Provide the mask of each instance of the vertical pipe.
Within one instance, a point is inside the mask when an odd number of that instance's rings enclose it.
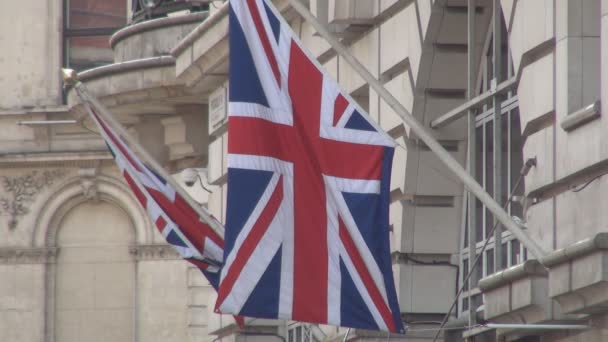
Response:
[[[468,44],[467,63],[468,70],[467,85],[467,97],[469,100],[475,96],[475,77],[477,66],[475,62],[476,58],[475,46],[476,42],[475,14],[476,0],[468,0],[468,7],[467,28],[468,36],[467,40]],[[468,235],[469,257],[468,270],[463,270],[463,272],[468,272],[472,269],[476,254],[476,198],[472,192],[469,192],[467,197],[468,201]],[[467,168],[471,177],[475,180],[476,162],[476,136],[475,111],[469,109],[467,118],[468,128],[468,138],[467,142],[468,150],[468,157]],[[469,305],[469,309],[468,313],[470,326],[476,324],[476,307],[473,299],[471,295],[467,298]],[[469,293],[476,285],[478,280],[475,275],[471,275],[468,281]]]
[[[503,206],[502,191],[502,124],[501,101],[500,96],[494,94],[493,97],[494,120],[493,131],[493,196],[496,202]],[[502,80],[502,16],[500,0],[494,0],[493,11],[493,58],[494,56],[493,71],[494,77],[491,88],[495,88]],[[493,225],[498,224],[494,234],[495,245],[494,254],[494,271],[501,270],[503,261],[502,254],[502,226],[494,215]]]

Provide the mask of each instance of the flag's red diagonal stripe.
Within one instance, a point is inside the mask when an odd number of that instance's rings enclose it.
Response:
[[[207,223],[201,221],[200,217],[194,210],[183,198],[179,193],[176,193],[174,203],[177,208],[190,217],[192,221],[196,223],[195,227],[204,231],[208,238],[214,242],[215,244],[223,249],[224,245],[224,239],[219,236]]]
[[[247,4],[249,8],[259,37],[266,54],[279,88],[281,87],[280,74],[275,56],[269,41],[268,36],[259,13],[255,0],[247,0]]]
[[[162,193],[155,189],[150,188],[146,188],[152,197],[162,209],[174,222],[178,226],[185,237],[196,247],[199,252],[203,253],[204,241],[207,237],[211,239],[223,249],[224,244],[223,241],[217,237],[211,228],[207,225],[198,220],[198,218],[194,219],[187,216],[180,210]]]
[[[208,269],[210,265],[208,263],[192,258],[188,258],[184,260],[186,260],[192,264],[196,266],[201,269],[207,270]]]
[[[383,298],[365,264],[363,259],[342,220],[339,218],[339,234],[342,242],[366,288],[372,300],[377,308],[389,331],[394,332],[396,330],[394,321],[389,308]]]
[[[344,112],[348,106],[348,102],[347,101],[342,94],[339,94],[336,99],[335,101],[334,108],[333,125],[336,126],[336,125],[344,113]]]
[[[134,181],[129,173],[125,170],[123,170],[123,176],[139,202],[142,206],[144,208],[148,207],[147,206],[147,199],[143,192],[142,192]]]
[[[110,139],[117,147],[121,153],[136,170],[141,172],[140,166],[136,163],[123,145],[119,138],[114,135],[113,131],[109,129],[104,121],[92,110],[92,112],[95,117],[102,128],[106,134]]]
[[[263,236],[266,232],[275,216],[283,199],[283,182],[281,177],[277,183],[276,187],[268,202],[238,252],[236,257],[222,281],[219,291],[218,298],[216,304],[216,309],[220,306],[231,291],[237,279],[247,262],[258,245]]]

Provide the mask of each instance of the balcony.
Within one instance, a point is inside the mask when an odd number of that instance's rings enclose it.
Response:
[[[180,13],[191,13],[204,11],[208,11],[210,6],[221,1],[205,0],[132,0],[132,23],[137,23],[152,19],[166,17]]]

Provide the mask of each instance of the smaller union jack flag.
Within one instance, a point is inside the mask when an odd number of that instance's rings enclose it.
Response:
[[[126,144],[119,135],[115,134],[100,115],[90,108],[89,113],[97,125],[99,130],[131,190],[161,234],[165,237],[166,241],[174,247],[184,259],[198,267],[203,273],[213,287],[217,289],[219,278],[219,271],[222,264],[224,240],[213,231],[210,226],[201,221],[200,217],[176,191],[160,176],[149,168],[145,163],[141,162]]]

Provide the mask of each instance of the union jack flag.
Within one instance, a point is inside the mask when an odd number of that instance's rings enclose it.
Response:
[[[198,267],[203,273],[213,287],[217,289],[219,280],[219,271],[222,263],[224,243],[223,239],[218,235],[205,223],[200,220],[199,216],[179,194],[161,176],[154,172],[144,163],[140,161],[119,135],[115,134],[105,121],[94,109],[89,107],[89,113],[97,125],[125,180],[137,199],[159,231],[165,238],[179,253],[181,257]]]
[[[262,318],[275,318],[395,332],[403,331],[391,267],[388,226],[389,186],[394,143],[339,87],[304,50],[301,44],[271,4],[265,0],[231,0],[230,5],[230,69],[227,220],[225,235],[225,263],[222,269],[216,311]]]

